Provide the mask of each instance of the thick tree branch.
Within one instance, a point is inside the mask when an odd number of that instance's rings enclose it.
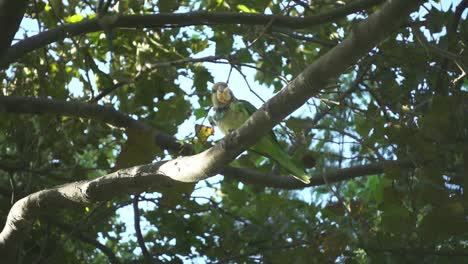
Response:
[[[212,25],[231,24],[254,25],[266,25],[273,19],[272,26],[278,27],[299,29],[300,28],[306,28],[335,20],[361,10],[383,2],[383,0],[358,0],[351,3],[320,14],[304,17],[288,17],[284,16],[242,13],[218,12],[201,12],[160,14],[148,15],[129,15],[123,16],[115,15],[88,20],[79,23],[69,24],[57,27],[31,37],[19,42],[11,47],[3,57],[0,57],[0,69],[4,68],[25,54],[44,46],[63,39],[87,33],[116,28],[140,28],[163,27],[176,27],[194,25]]]
[[[301,106],[312,96],[316,95],[325,85],[328,81],[339,76],[342,72],[355,63],[400,26],[402,22],[419,3],[415,1],[399,0],[389,0],[379,11],[373,14],[366,20],[355,26],[353,32],[341,43],[320,58],[308,67],[285,88],[266,103],[249,118],[243,126],[227,136],[211,148],[199,154],[167,161],[120,170],[111,174],[89,181],[77,182],[38,192],[24,198],[15,203],[9,213],[6,224],[0,235],[0,255],[9,262],[13,262],[18,245],[28,232],[29,223],[47,209],[51,210],[70,207],[74,205],[106,200],[118,196],[134,192],[154,191],[163,186],[173,186],[180,182],[195,182],[206,178],[216,173],[226,164],[231,161],[244,150],[255,143],[268,131],[290,113]]]
[[[0,0],[0,55],[1,59],[10,46],[13,39],[19,27],[21,21],[25,12],[28,1],[24,0]]]

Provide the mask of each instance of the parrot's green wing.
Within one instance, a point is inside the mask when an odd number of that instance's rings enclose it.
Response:
[[[238,100],[237,104],[238,103],[241,103],[246,111],[249,117],[256,111],[257,111],[257,108],[249,102],[244,100]],[[266,135],[270,138],[276,143],[277,143],[279,147],[280,145],[276,137],[276,136],[272,130],[270,130],[270,132]],[[263,155],[262,153],[261,155]]]

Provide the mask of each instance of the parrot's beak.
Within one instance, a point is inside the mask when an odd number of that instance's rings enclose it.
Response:
[[[218,90],[216,95],[219,102],[220,102],[224,104],[228,104],[231,100],[231,96],[229,88],[225,87],[222,91]]]

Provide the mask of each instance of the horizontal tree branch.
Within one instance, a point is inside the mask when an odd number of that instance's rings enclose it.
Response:
[[[84,118],[89,118],[107,123],[117,127],[135,129],[143,132],[147,132],[149,136],[154,135],[156,144],[162,148],[182,154],[192,154],[193,150],[192,146],[188,144],[182,144],[174,137],[165,133],[155,129],[143,122],[135,119],[118,111],[113,108],[99,105],[80,102],[64,101],[42,98],[37,98],[14,96],[0,96],[0,112],[16,114],[55,114],[65,116],[70,116]]]
[[[92,32],[108,30],[115,28],[141,28],[164,27],[175,27],[195,25],[217,25],[230,24],[253,25],[265,25],[269,23],[276,27],[291,28],[297,29],[306,28],[335,20],[369,7],[383,2],[383,0],[357,0],[348,4],[320,14],[303,17],[293,17],[247,13],[217,12],[166,13],[150,15],[112,15],[83,21],[78,23],[62,25],[28,38],[13,45],[0,60],[0,69],[7,67],[9,64],[17,60],[27,53],[55,42],[71,37]]]
[[[276,124],[319,92],[329,80],[337,77],[349,67],[371,51],[371,49],[400,27],[403,21],[420,2],[403,0],[389,0],[379,11],[371,15],[364,21],[354,26],[353,30],[344,41],[325,54],[309,66],[282,90],[259,109],[238,129],[229,134],[222,140],[209,149],[192,156],[180,157],[173,160],[124,169],[91,181],[77,182],[38,192],[28,196],[16,202],[11,209],[5,226],[0,235],[0,253],[6,261],[13,262],[18,245],[28,232],[28,223],[38,216],[46,206],[50,210],[65,208],[79,204],[105,200],[127,193],[133,192],[154,191],[163,186],[171,187],[181,182],[196,182],[213,175],[243,151],[255,143]]]
[[[222,59],[227,59],[223,56],[218,55],[216,56],[209,56],[197,58],[187,57],[187,58],[171,61],[159,62],[153,63],[149,66],[152,68],[166,67],[178,65],[183,64],[201,62],[215,62]]]
[[[272,187],[284,189],[302,189],[306,187],[318,186],[326,184],[348,180],[359,177],[382,174],[387,167],[399,167],[408,168],[413,166],[410,161],[391,161],[389,160],[370,164],[354,166],[352,167],[340,169],[333,169],[326,173],[313,175],[310,179],[310,183],[306,185],[291,177],[280,175],[275,175],[265,174],[253,169],[243,168],[238,168],[227,166],[220,170],[220,174],[222,174],[229,178],[233,178],[245,183],[268,187]]]
[[[456,258],[464,258],[468,257],[468,251],[462,249],[446,250],[435,249],[415,248],[380,248],[370,247],[372,248],[367,247],[366,250],[378,252],[382,252],[400,255],[416,255],[423,256],[428,255],[441,256],[450,257],[452,262]]]
[[[43,98],[38,98],[15,96],[0,96],[0,112],[20,114],[57,114],[65,116],[70,116],[86,118],[90,118],[120,127],[141,129],[146,130],[150,130],[150,127],[126,115],[120,113],[113,108],[99,105],[79,102],[65,101]]]

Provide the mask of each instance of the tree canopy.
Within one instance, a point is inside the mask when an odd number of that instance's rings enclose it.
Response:
[[[296,0],[93,0],[85,1],[33,0],[0,0],[0,107],[0,210],[1,214],[0,255],[5,263],[258,263],[412,263],[465,263],[468,258],[468,150],[467,13],[468,1]],[[211,86],[218,81],[227,82],[248,101],[261,99],[265,102],[243,126],[223,138],[208,120],[211,113]],[[304,165],[312,177],[308,186],[290,176],[273,161],[246,150],[272,129],[291,157]]]

